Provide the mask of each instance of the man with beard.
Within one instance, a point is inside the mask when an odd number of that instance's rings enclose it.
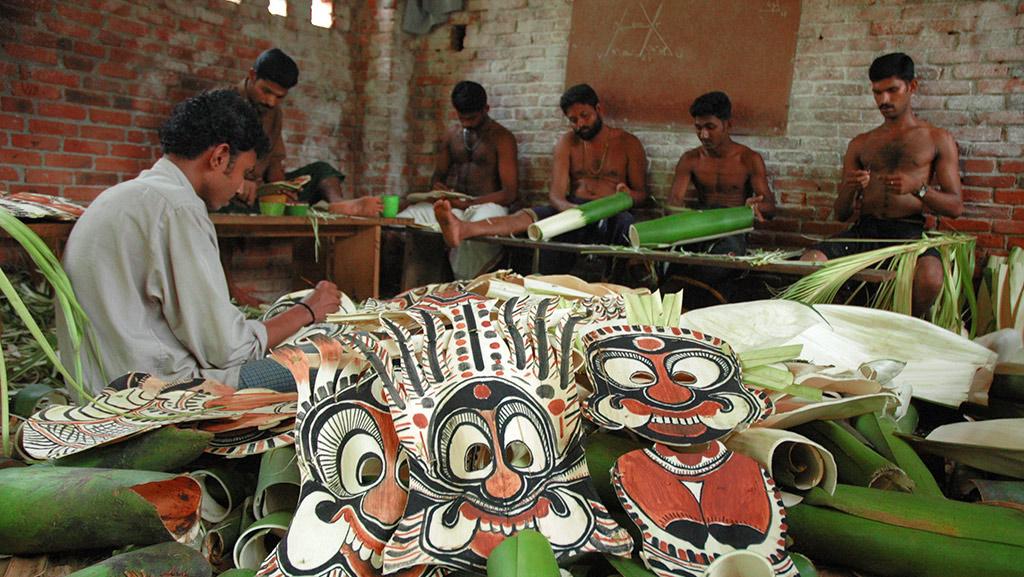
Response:
[[[868,70],[875,101],[883,117],[883,122],[879,127],[857,136],[850,142],[843,162],[843,178],[833,207],[837,220],[848,220],[859,204],[859,219],[848,231],[839,235],[844,239],[920,239],[925,229],[924,210],[940,216],[958,217],[963,211],[956,142],[950,133],[917,118],[912,110],[911,99],[917,88],[913,60],[904,53],[890,53],[875,59]],[[944,273],[938,251],[930,249],[919,257],[914,274],[912,309],[914,316],[925,315],[941,291]],[[893,243],[864,241],[843,242],[839,239],[810,248],[801,260],[824,260],[879,248]]]
[[[296,62],[279,48],[272,48],[261,53],[242,81],[235,89],[249,101],[258,111],[262,127],[271,144],[270,153],[259,160],[254,168],[246,173],[244,182],[232,204],[231,211],[253,211],[256,207],[257,189],[261,184],[293,179],[303,176],[309,176],[311,180],[297,193],[297,199],[310,204],[323,200],[329,203],[339,203],[333,209],[343,214],[365,216],[377,216],[383,207],[379,197],[363,197],[353,200],[344,200],[341,184],[346,176],[326,162],[317,161],[286,173],[282,165],[287,157],[282,135],[283,115],[280,105],[290,90],[297,84],[299,71]]]
[[[561,97],[560,106],[572,129],[561,136],[555,147],[551,187],[549,193],[549,204],[522,210],[510,216],[471,222],[460,220],[453,212],[451,203],[442,199],[433,206],[447,245],[454,247],[469,238],[486,235],[510,235],[523,232],[533,223],[579,204],[608,196],[620,191],[628,193],[637,205],[646,199],[646,157],[642,144],[635,136],[621,129],[603,125],[602,106],[594,89],[585,83],[570,87]],[[602,244],[628,244],[628,230],[633,221],[632,213],[625,212],[555,238],[560,242]],[[572,266],[572,261],[548,258],[542,264],[543,272],[565,271]],[[570,253],[559,253],[561,257],[576,257]]]
[[[432,179],[432,190],[452,191],[468,195],[474,198],[452,198],[447,201],[454,215],[467,221],[476,221],[508,215],[508,206],[518,198],[517,142],[509,130],[490,117],[486,91],[479,83],[463,80],[455,86],[451,95],[451,102],[458,116],[459,124],[448,130],[439,145],[439,151]],[[489,269],[500,255],[500,247],[479,243],[473,243],[461,248],[452,247],[449,258],[455,278],[460,279],[472,278]],[[399,214],[399,218],[411,218],[421,225],[438,225],[431,202],[421,202],[408,207]]]

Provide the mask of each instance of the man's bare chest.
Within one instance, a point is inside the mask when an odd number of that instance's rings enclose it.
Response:
[[[898,136],[881,135],[867,139],[860,155],[860,163],[867,170],[891,172],[913,170],[930,167],[937,155],[937,150],[927,130],[909,132]]]

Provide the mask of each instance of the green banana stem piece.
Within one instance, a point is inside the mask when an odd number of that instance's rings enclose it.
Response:
[[[177,577],[210,577],[213,572],[211,565],[199,552],[185,545],[173,541],[146,547],[111,557],[99,563],[72,573],[67,577],[124,577],[128,575],[173,575]]]
[[[914,483],[913,493],[935,496],[940,498],[944,496],[933,475],[912,447],[904,440],[895,436],[897,425],[894,419],[884,415],[880,416],[876,413],[869,413],[858,417],[854,421],[855,427],[874,447],[881,455],[894,463],[910,477]]]
[[[839,481],[845,483],[860,486],[909,492],[913,489],[913,481],[895,465],[867,446],[833,421],[814,421],[794,428],[793,430],[824,446],[835,457]]]

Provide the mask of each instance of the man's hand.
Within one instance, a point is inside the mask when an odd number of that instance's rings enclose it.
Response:
[[[920,185],[913,185],[910,179],[905,178],[902,174],[897,173],[881,177],[884,184],[886,193],[892,195],[902,195],[918,189]]]
[[[473,201],[468,199],[454,198],[450,198],[446,200],[448,200],[450,204],[452,209],[464,210],[468,208],[473,205]]]
[[[314,322],[323,322],[327,315],[337,312],[340,308],[341,294],[336,285],[330,281],[323,280],[318,283],[311,294],[301,301],[313,310],[314,316]]]
[[[866,189],[870,181],[871,175],[870,170],[854,170],[844,174],[843,185],[857,189],[863,190]]]
[[[236,197],[238,198],[247,205],[251,206],[255,204],[257,193],[256,194],[258,184],[256,181],[244,179],[239,189],[236,193]]]
[[[452,191],[452,189],[442,182],[438,181],[433,183],[432,190],[441,191]]]
[[[765,219],[760,210],[759,205],[763,199],[763,195],[759,195],[757,196],[753,196],[746,199],[745,204],[753,209],[754,217],[757,222],[765,222]]]

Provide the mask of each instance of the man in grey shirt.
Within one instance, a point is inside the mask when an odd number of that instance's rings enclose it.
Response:
[[[76,224],[67,243],[63,263],[77,297],[92,324],[94,343],[84,342],[80,351],[85,389],[97,392],[111,379],[132,371],[147,372],[166,380],[206,377],[237,387],[262,386],[267,383],[246,382],[244,366],[258,367],[267,351],[306,324],[320,321],[339,308],[340,294],[335,284],[324,281],[301,303],[264,322],[248,320],[230,301],[214,226],[207,213],[225,205],[239,189],[245,173],[269,147],[255,110],[233,90],[208,91],[178,104],[159,132],[163,157],[136,178],[107,189],[99,195]],[[72,367],[75,359],[65,319],[58,315],[58,334],[63,362]],[[89,352],[94,347],[100,355],[99,364]]]

